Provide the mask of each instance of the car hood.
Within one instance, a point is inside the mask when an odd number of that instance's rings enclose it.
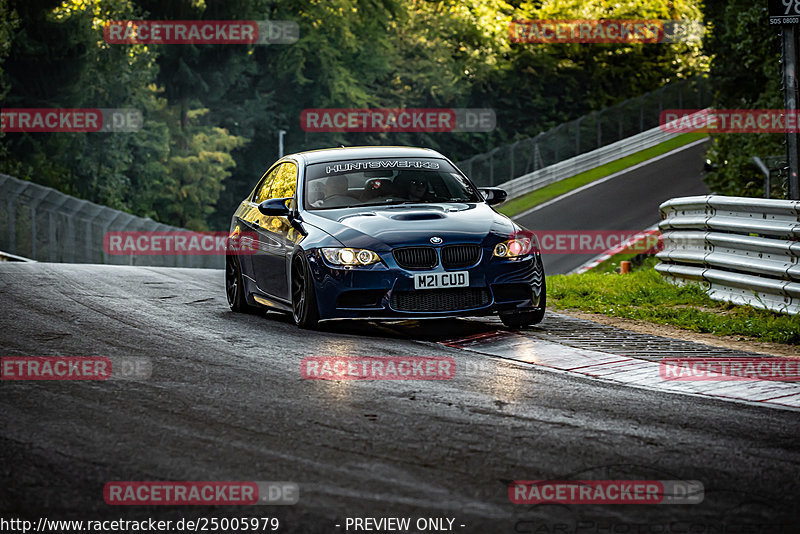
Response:
[[[450,243],[482,243],[491,234],[499,235],[498,240],[507,236],[520,228],[506,217],[497,213],[485,203],[445,203],[441,204],[426,204],[383,206],[368,206],[357,208],[307,211],[303,212],[303,220],[323,230],[348,247],[367,248],[377,251],[385,251],[399,246],[430,245],[432,237],[440,237],[444,246]]]

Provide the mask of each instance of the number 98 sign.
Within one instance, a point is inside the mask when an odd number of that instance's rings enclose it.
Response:
[[[796,24],[800,23],[800,0],[769,0],[769,12],[770,24]]]

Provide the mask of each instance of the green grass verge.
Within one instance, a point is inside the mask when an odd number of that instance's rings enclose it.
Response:
[[[641,267],[626,275],[604,274],[592,272],[572,275],[556,275],[547,277],[548,305],[558,309],[568,310],[572,309],[618,317],[669,325],[697,332],[751,337],[761,341],[789,344],[800,344],[800,316],[792,316],[711,300],[700,285],[692,284],[677,286],[664,281],[659,273],[652,268],[658,260],[649,257]]]
[[[656,254],[651,250],[647,250],[647,247],[653,247],[657,244],[653,240],[656,238],[650,237],[640,239],[624,249],[608,258],[591,269],[592,273],[616,273],[622,261],[632,261],[634,270],[641,265],[643,261],[648,260]]]
[[[618,268],[619,268],[622,261],[630,261],[640,254],[637,252],[621,252],[617,254],[615,254],[595,267],[589,272],[601,274],[610,274],[615,273]]]
[[[621,267],[621,261],[632,261],[632,267],[634,270],[641,267],[642,263],[646,261],[652,266],[655,262],[654,256],[655,252],[651,250],[645,252],[645,247],[649,245],[650,241],[639,240],[629,247],[613,255],[609,258],[592,268],[590,272],[601,274],[612,274],[618,272],[617,269]]]
[[[510,201],[497,210],[507,216],[512,217],[524,211],[582,186],[663,154],[707,136],[705,133],[692,132],[682,134],[663,143],[571,177],[549,185]]]

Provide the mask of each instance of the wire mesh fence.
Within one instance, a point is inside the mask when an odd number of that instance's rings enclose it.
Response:
[[[704,109],[711,104],[713,96],[706,78],[697,77],[690,79],[682,80],[636,98],[626,100],[612,107],[586,115],[570,122],[564,123],[534,137],[521,140],[511,144],[498,147],[487,153],[477,155],[456,164],[479,186],[494,186],[607,145],[658,126],[661,112],[668,109]]]
[[[0,220],[0,250],[34,260],[49,262],[86,263],[176,267],[219,268],[224,267],[224,256],[220,254],[206,255],[165,254],[151,255],[110,253],[104,245],[106,235],[110,232],[189,232],[184,229],[165,225],[148,218],[139,217],[67,195],[54,189],[0,174]]]

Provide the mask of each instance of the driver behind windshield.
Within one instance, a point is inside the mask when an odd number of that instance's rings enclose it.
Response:
[[[320,207],[343,207],[351,205],[356,200],[353,196],[349,194],[349,183],[347,175],[338,175],[327,178],[323,187],[324,197],[321,201],[317,201],[312,205]]]
[[[356,166],[363,167],[362,162],[322,163],[309,165],[305,177],[307,186],[306,199],[308,209],[328,209],[349,208],[363,206],[384,206],[394,204],[409,204],[453,202],[478,202],[482,200],[474,190],[468,179],[461,175],[446,162],[427,162],[437,170],[397,169],[349,169]],[[341,172],[341,170],[354,172],[330,175],[331,172]],[[412,166],[408,163],[402,167]]]
[[[433,199],[429,189],[429,183],[427,179],[418,175],[416,176],[398,176],[395,181],[395,183],[402,196],[412,201],[420,201],[420,202]]]

